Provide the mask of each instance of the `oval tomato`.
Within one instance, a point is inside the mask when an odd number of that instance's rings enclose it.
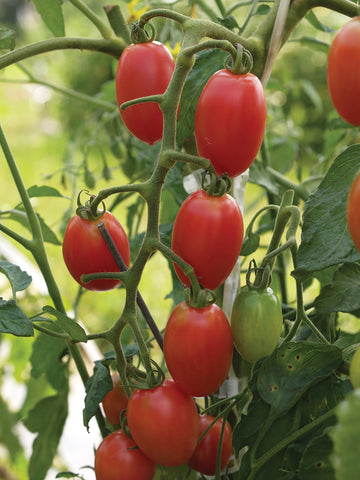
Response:
[[[195,308],[187,305],[185,301],[175,307],[166,325],[164,336],[164,357],[169,371],[175,382],[187,393],[196,397],[205,396],[215,392],[222,384],[226,378],[231,366],[233,350],[233,342],[230,324],[221,308],[215,304],[201,308]]]
[[[210,160],[217,174],[227,173],[230,177],[234,177],[244,172],[254,160],[261,146],[265,130],[267,109],[263,87],[259,79],[251,73],[243,74],[234,74],[224,69],[215,73],[206,84],[200,96],[196,110],[195,121],[195,138],[199,155]]]
[[[359,214],[360,196],[360,171],[355,177],[350,188],[347,204],[347,220],[349,231],[356,248],[360,251],[360,218]]]
[[[278,342],[280,337],[283,322],[281,305],[277,297],[271,289],[259,290],[242,287],[234,302],[231,317],[231,326],[233,337],[235,347],[244,359],[250,362],[255,362],[260,359],[271,354]]]
[[[164,93],[171,79],[175,66],[174,60],[169,50],[161,43],[154,41],[140,44],[132,44],[125,48],[119,60],[115,78],[117,102],[119,107],[122,103],[137,98]],[[163,116],[158,104],[153,102],[147,102],[131,106],[120,112],[121,118],[130,132],[139,139],[151,145],[162,139],[163,125]]]
[[[117,430],[106,437],[102,442],[96,451],[95,456],[95,468],[96,480],[152,480],[155,474],[156,465],[141,452],[136,446],[135,442],[121,430]]]
[[[127,410],[127,420],[129,429],[134,440],[141,450],[156,463],[167,466],[178,466],[187,462],[194,451],[197,443],[199,423],[197,409],[193,399],[188,395],[171,379],[165,379],[161,385],[152,389],[136,389],[130,397]]]
[[[341,117],[350,124],[356,126],[360,126],[360,97],[359,93],[360,79],[360,16],[353,18],[342,27],[337,33],[330,47],[328,56],[327,77],[329,91],[334,106]]]
[[[217,455],[223,423],[223,419],[219,418],[211,427],[202,439],[201,439],[188,463],[191,468],[206,475],[215,475],[217,464]],[[221,453],[221,470],[223,470],[229,462],[232,455],[232,430],[229,422],[226,421],[222,440]],[[200,420],[200,423],[199,438],[215,419],[212,415],[204,414],[199,416]]]
[[[119,269],[108,248],[97,226],[100,222],[104,223],[120,253],[126,265],[129,266],[130,260],[130,248],[127,236],[119,221],[107,210],[101,217],[93,220],[85,219],[76,214],[69,222],[64,235],[62,250],[65,263],[70,273],[77,282],[85,288],[89,290],[100,291],[113,289],[119,285],[120,281],[116,279],[99,279],[93,280],[85,284],[81,280],[81,275],[86,274],[105,272],[119,272]]]
[[[231,272],[239,256],[243,240],[244,231],[242,214],[234,198],[227,194],[220,196],[211,196],[201,189],[189,195],[178,211],[174,224],[172,238],[172,248],[175,253],[193,267],[200,284],[209,289],[215,289],[223,283]],[[191,282],[176,263],[174,267],[177,274],[182,283],[189,286]]]
[[[113,389],[104,396],[102,403],[105,415],[110,424],[115,425],[120,425],[120,417],[121,413],[127,406],[128,402],[128,398],[120,380],[119,374],[114,374],[112,377],[113,385]]]

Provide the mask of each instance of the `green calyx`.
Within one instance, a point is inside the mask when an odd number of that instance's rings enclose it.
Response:
[[[253,61],[252,54],[240,44],[236,44],[236,55],[231,57],[231,63],[229,63],[230,59],[229,56],[225,62],[225,68],[235,75],[244,75],[248,73],[252,70],[253,65]]]
[[[216,298],[214,292],[208,289],[201,288],[196,296],[191,288],[185,288],[184,293],[184,298],[187,305],[197,309],[205,308],[211,305],[215,302]]]
[[[154,26],[150,23],[147,23],[146,25],[142,26],[137,22],[132,26],[131,35],[131,41],[135,44],[146,43],[151,42],[155,39],[156,35],[156,31]],[[149,34],[146,30],[145,26],[149,26],[150,32]]]
[[[226,173],[218,177],[214,172],[207,170],[203,172],[201,185],[203,190],[209,195],[214,196],[223,196],[231,190],[232,184],[230,179]]]
[[[77,205],[76,214],[83,219],[92,221],[100,219],[104,214],[106,210],[105,204],[102,202],[103,209],[99,210],[97,208],[94,213],[92,206],[92,202],[96,197],[95,195],[91,195],[87,190],[81,190],[77,198]],[[89,194],[89,199],[83,205],[81,202],[81,194],[85,192],[88,196]]]

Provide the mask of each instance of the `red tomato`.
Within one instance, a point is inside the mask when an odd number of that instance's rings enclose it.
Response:
[[[105,415],[110,424],[115,425],[120,425],[120,417],[121,413],[127,406],[128,402],[128,398],[124,389],[121,382],[120,378],[118,374],[114,374],[112,377],[113,383],[113,389],[109,392],[106,395],[103,399],[102,403]]]
[[[169,50],[161,43],[154,41],[149,43],[132,44],[125,48],[120,58],[117,68],[115,80],[116,84],[116,94],[118,106],[125,102],[136,98],[164,93],[171,79],[175,66],[174,60]],[[158,104],[153,102],[149,102],[131,106],[120,112],[121,117],[124,123],[131,133],[141,140],[151,145],[162,139],[163,123],[163,116]]]
[[[221,308],[215,304],[199,309],[188,306],[185,302],[181,302],[173,311],[166,325],[164,336],[164,357],[170,373],[176,383],[187,393],[196,397],[205,396],[215,392],[222,384],[226,378],[231,366],[233,350],[233,342],[230,324]]]
[[[348,22],[339,30],[330,47],[328,58],[327,77],[330,94],[333,103],[340,116],[351,125],[360,126],[360,97],[359,93],[360,79],[360,16],[353,18]]]
[[[193,454],[188,463],[191,468],[206,475],[215,475],[217,462],[217,454],[223,422],[223,418],[219,418],[214,424],[198,444]],[[232,430],[228,421],[226,421],[222,441],[221,464],[221,471],[225,468],[229,461],[232,455]],[[199,438],[210,425],[214,421],[214,417],[207,414],[200,415],[200,425]]]
[[[359,213],[360,203],[360,171],[355,177],[352,183],[348,197],[347,208],[347,221],[350,234],[354,243],[356,247],[360,253],[360,217]]]
[[[121,430],[117,430],[106,437],[102,442],[96,451],[95,456],[95,472],[97,480],[152,480],[155,474],[156,465],[144,455],[142,451],[137,448],[135,442]]]
[[[196,143],[199,155],[210,160],[218,175],[228,173],[229,177],[234,177],[244,172],[254,160],[261,146],[265,130],[267,109],[263,87],[259,79],[251,73],[243,74],[234,74],[225,69],[217,72],[209,79],[202,92],[197,106],[195,118],[195,133]]]
[[[138,389],[133,392],[129,400],[127,411],[127,420],[129,429],[134,440],[141,450],[156,463],[167,466],[178,466],[187,462],[194,451],[197,443],[198,436],[199,420],[196,406],[193,399],[188,395],[171,379],[165,379],[161,385],[152,389]]]
[[[205,288],[214,289],[221,285],[230,274],[238,258],[242,245],[244,229],[241,211],[234,198],[227,194],[220,196],[210,196],[203,190],[198,190],[187,197],[185,201],[180,208],[175,219],[172,237],[172,248],[174,252],[194,268],[198,280]],[[189,286],[191,282],[176,263],[174,267],[179,278],[185,285]]]
[[[107,210],[101,217],[94,220],[89,220],[76,215],[69,222],[64,236],[63,245],[63,257],[66,265],[70,273],[77,282],[88,290],[93,290],[97,291],[113,289],[119,285],[120,281],[116,279],[101,279],[93,280],[85,284],[80,279],[82,274],[86,274],[104,272],[120,272],[100,232],[97,227],[99,223],[103,222],[115,243],[126,265],[129,266],[130,260],[130,248],[127,236],[119,221]]]

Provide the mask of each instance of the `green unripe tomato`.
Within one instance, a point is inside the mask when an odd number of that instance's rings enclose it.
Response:
[[[350,367],[349,371],[350,381],[354,389],[360,388],[360,348],[358,349],[357,349],[352,358],[350,363]]]
[[[234,344],[241,356],[246,360],[253,363],[262,358],[270,355],[275,348],[279,340],[283,323],[281,305],[277,297],[270,288],[263,290],[250,289],[247,287],[243,287],[235,299],[231,316],[231,326]]]

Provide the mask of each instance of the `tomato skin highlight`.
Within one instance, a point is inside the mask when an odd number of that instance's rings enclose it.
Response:
[[[215,304],[202,308],[195,308],[187,305],[185,301],[177,305],[171,314],[166,326],[164,336],[164,356],[169,372],[176,383],[187,393],[192,396],[199,397],[206,396],[217,391],[226,378],[231,366],[233,351],[233,342],[230,324],[221,308]]]
[[[360,252],[360,217],[359,213],[360,209],[360,172],[356,174],[356,175],[351,185],[348,197],[347,204],[347,221],[350,234],[353,241],[358,251]]]
[[[127,101],[142,97],[164,93],[171,79],[175,66],[174,59],[166,46],[156,41],[138,44],[132,44],[125,48],[119,60],[115,77],[116,94],[118,106]],[[158,103],[149,102],[131,106],[120,112],[121,117],[128,130],[139,139],[151,145],[161,140],[163,131],[163,116]]]
[[[133,392],[129,400],[127,411],[128,427],[135,442],[144,453],[157,464],[168,466],[178,466],[187,462],[195,449],[198,437],[199,421],[197,409],[193,398],[188,395],[171,379],[165,379],[161,385],[152,389],[144,390],[138,389]]]
[[[181,206],[175,219],[172,237],[172,250],[194,268],[199,283],[206,288],[213,290],[221,285],[230,274],[239,256],[243,240],[244,230],[242,214],[234,198],[227,194],[220,196],[211,196],[201,189],[189,195]],[[176,274],[184,285],[190,286],[190,281],[178,265],[174,264]]]
[[[136,446],[135,442],[121,430],[117,430],[106,437],[99,446],[95,454],[95,468],[96,480],[152,480],[155,474],[156,465],[141,452]]]
[[[233,306],[231,317],[231,326],[235,347],[244,359],[252,363],[266,356],[270,355],[275,348],[280,338],[283,322],[281,304],[271,288],[263,290],[250,289],[244,286],[235,299]]]
[[[121,413],[127,406],[128,402],[128,398],[120,380],[119,374],[115,374],[112,376],[113,384],[113,389],[105,395],[102,401],[104,412],[107,419],[111,425],[120,425],[120,417]]]
[[[220,418],[212,425],[210,429],[200,441],[188,463],[191,468],[205,475],[215,475],[216,471],[217,456],[217,452],[219,444],[223,422],[223,418]],[[221,471],[225,468],[231,458],[233,450],[232,447],[232,430],[229,422],[226,420],[222,442],[221,463]],[[199,415],[200,423],[199,438],[215,419],[214,417],[208,414]]]
[[[119,285],[120,281],[116,279],[97,279],[84,284],[81,280],[81,275],[86,274],[105,272],[120,272],[100,232],[97,227],[99,223],[103,222],[115,243],[125,263],[128,268],[130,261],[130,248],[127,236],[122,226],[110,212],[106,211],[101,217],[94,220],[90,220],[82,218],[77,214],[72,217],[67,226],[64,237],[62,249],[65,263],[70,273],[76,281],[86,289],[96,291],[101,291],[113,289]]]
[[[360,56],[360,16],[353,18],[342,26],[337,33],[330,47],[328,56],[327,75],[328,86],[331,98],[334,106],[340,116],[351,125],[356,126],[360,125]]]
[[[224,68],[215,73],[206,84],[199,98],[195,116],[195,138],[199,155],[209,159],[218,175],[226,173],[232,178],[242,173],[249,167],[256,157],[261,145],[265,131],[267,110],[264,91],[260,80],[254,75],[250,73],[239,75],[234,74]]]

